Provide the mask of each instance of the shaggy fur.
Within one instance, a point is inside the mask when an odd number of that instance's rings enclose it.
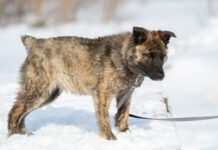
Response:
[[[53,101],[61,94],[62,90],[67,90],[73,93],[85,95],[91,95],[93,98],[100,135],[102,137],[109,140],[116,139],[111,130],[108,108],[114,96],[118,102],[128,89],[133,86],[138,74],[146,73],[152,80],[163,80],[164,74],[162,66],[166,58],[167,51],[167,47],[170,37],[175,37],[174,32],[164,31],[151,31],[138,27],[134,27],[132,33],[128,32],[119,34],[92,39],[77,37],[58,37],[45,39],[28,36],[23,36],[22,41],[27,50],[27,57],[20,71],[20,89],[17,95],[16,101],[9,114],[8,121],[9,136],[16,133],[23,134],[28,134],[25,125],[24,120],[27,115],[34,110],[47,104]],[[124,131],[128,129],[128,120],[129,108],[131,100],[131,95],[127,101],[116,114],[116,124],[120,131]]]

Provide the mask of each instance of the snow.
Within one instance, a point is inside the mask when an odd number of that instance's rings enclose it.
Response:
[[[218,86],[218,43],[218,18],[209,16],[206,0],[197,1],[197,0],[182,1],[167,0],[169,1],[155,0],[157,1],[128,0],[120,9],[118,17],[120,21],[113,23],[102,23],[95,19],[91,22],[87,18],[89,14],[82,13],[82,15],[87,15],[84,20],[75,23],[71,23],[60,26],[50,26],[46,28],[36,29],[29,28],[25,25],[18,25],[0,29],[0,39],[1,43],[0,58],[0,150],[29,149],[58,149],[131,149],[174,150],[178,148],[196,150],[214,150],[218,149],[217,139],[218,135],[218,120],[184,123],[173,123],[157,121],[144,121],[131,118],[129,121],[131,130],[126,133],[120,133],[114,125],[115,104],[113,101],[110,111],[113,131],[119,140],[115,141],[109,141],[103,140],[99,137],[91,97],[81,96],[76,96],[69,93],[65,93],[58,98],[55,102],[32,113],[27,118],[27,126],[30,131],[34,132],[34,136],[15,135],[7,138],[7,118],[8,112],[12,106],[18,86],[17,83],[18,70],[26,55],[24,48],[20,40],[20,36],[24,34],[28,34],[39,37],[44,37],[66,35],[74,35],[88,37],[94,37],[126,31],[131,31],[133,26],[142,26],[152,30],[160,29],[173,31],[177,34],[177,39],[172,39],[169,46],[170,52],[168,62],[166,66],[166,76],[163,82],[156,82],[146,79],[142,86],[136,90],[131,107],[131,112],[145,116],[162,117],[170,117],[170,114],[166,113],[165,107],[162,100],[163,96],[168,96],[174,117],[187,116],[216,115],[218,108],[218,96],[217,92]]]
[[[1,118],[0,122],[1,126],[0,128],[1,138],[0,149],[5,150],[24,149],[43,150],[54,149],[58,150],[65,149],[63,150],[74,149],[90,149],[94,150],[105,149],[136,149],[145,149],[154,150],[159,149],[174,150],[179,148],[179,144],[177,138],[176,130],[173,123],[157,121],[152,121],[138,120],[130,118],[129,122],[130,130],[125,133],[119,132],[115,126],[113,117],[116,111],[115,100],[111,105],[110,112],[113,131],[117,137],[117,141],[107,141],[100,138],[98,132],[92,100],[90,96],[77,96],[69,93],[65,93],[53,103],[40,109],[35,111],[28,116],[26,122],[27,128],[35,134],[32,136],[18,135],[14,135],[8,138],[7,135],[7,114],[11,107],[14,101],[15,94],[18,88],[17,84],[12,83],[12,84],[1,85],[0,90],[1,99],[0,114]],[[146,79],[141,88],[137,89],[133,97],[133,101],[131,109],[131,112],[148,116],[161,117],[167,117],[171,116],[166,111],[165,105],[162,99],[162,95],[160,83]]]
[[[218,105],[218,95],[217,91],[218,87],[218,72],[217,68],[218,64],[218,47],[217,43],[218,37],[218,19],[213,18],[208,20],[208,24],[204,27],[200,28],[198,33],[191,35],[189,38],[179,41],[177,46],[179,50],[177,52],[170,60],[173,67],[167,71],[166,76],[164,83],[164,94],[169,95],[170,102],[174,116],[192,116],[213,115],[217,115]],[[205,121],[193,123],[176,123],[176,127],[178,128],[178,133],[180,140],[182,144],[182,148],[187,149],[192,149],[196,150],[203,149],[214,150],[218,148],[217,140],[218,134],[217,128],[218,120],[213,120],[209,121]],[[180,53],[184,49],[186,53]]]

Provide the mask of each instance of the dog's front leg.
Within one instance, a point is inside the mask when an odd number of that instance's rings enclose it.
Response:
[[[109,140],[115,140],[116,138],[114,134],[112,133],[111,128],[109,114],[109,107],[111,100],[108,93],[106,92],[101,91],[97,91],[93,96],[95,107],[96,114],[98,126],[99,127],[100,135],[103,138]]]
[[[131,94],[122,106],[121,106],[119,110],[118,109],[115,117],[115,121],[116,125],[121,132],[124,132],[129,129],[128,126],[129,111],[131,100],[131,96],[132,96]],[[126,93],[127,92],[123,92],[123,91],[119,93],[116,99],[117,103],[118,104],[122,98]]]

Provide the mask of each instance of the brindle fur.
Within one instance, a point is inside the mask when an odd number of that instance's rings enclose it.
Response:
[[[20,89],[17,95],[16,101],[9,114],[8,123],[9,136],[16,133],[23,134],[28,134],[25,125],[24,120],[27,115],[34,110],[47,104],[53,101],[61,94],[62,90],[67,90],[71,92],[86,95],[91,95],[93,98],[100,135],[102,137],[109,140],[116,139],[111,129],[108,109],[113,98],[115,97],[118,103],[121,98],[135,82],[138,74],[145,72],[153,80],[162,80],[164,75],[162,68],[167,51],[167,45],[170,38],[176,34],[168,31],[151,31],[138,27],[133,27],[133,33],[129,32],[92,39],[77,37],[58,37],[45,39],[28,36],[23,36],[22,40],[27,50],[27,57],[21,68]],[[120,131],[124,131],[128,129],[128,118],[131,95],[128,102],[126,102],[116,114],[116,125]]]

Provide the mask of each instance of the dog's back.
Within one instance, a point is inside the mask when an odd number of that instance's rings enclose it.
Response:
[[[123,65],[121,53],[126,53],[122,50],[127,50],[127,45],[129,40],[131,36],[131,33],[128,32],[119,34],[107,36],[94,39],[66,36],[50,38],[37,38],[27,35],[22,37],[22,41],[25,46],[27,50],[27,60],[30,62],[24,64],[23,68],[28,68],[23,70],[22,74],[25,74],[25,72],[38,72],[34,74],[40,78],[48,78],[51,85],[51,89],[53,89],[53,86],[59,86],[65,89],[75,93],[86,94],[90,94],[94,89],[103,75],[105,70],[108,72],[114,72],[116,71],[110,68],[116,68],[122,70],[124,66]],[[115,65],[116,67],[112,66]]]
[[[22,41],[25,46],[27,50],[27,62],[24,63],[23,68],[24,68],[22,74],[26,74],[27,73],[36,76],[35,78],[45,78],[49,80],[50,84],[52,90],[56,86],[60,86],[60,87],[75,93],[86,94],[90,94],[91,91],[96,85],[97,80],[99,71],[95,69],[100,69],[100,67],[94,67],[94,65],[98,65],[97,61],[93,60],[90,50],[90,46],[97,46],[93,44],[92,39],[81,39],[77,37],[60,37],[43,39],[41,38],[38,39],[34,37],[28,36],[23,36]]]

